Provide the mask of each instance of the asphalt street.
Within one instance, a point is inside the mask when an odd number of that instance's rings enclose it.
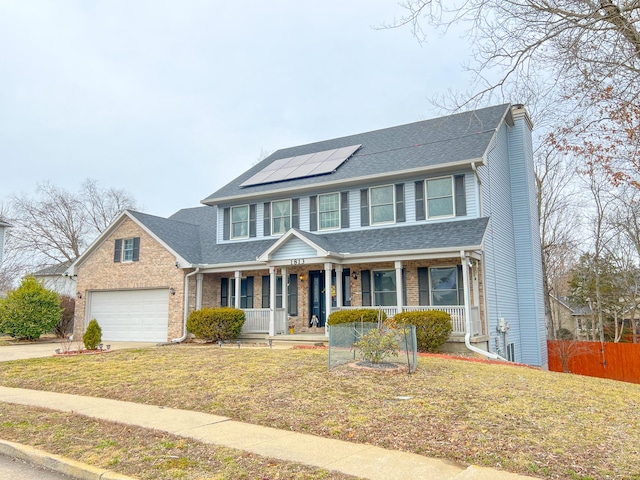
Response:
[[[58,480],[71,479],[72,477],[67,476],[41,468],[22,460],[0,455],[0,479],[13,480]]]

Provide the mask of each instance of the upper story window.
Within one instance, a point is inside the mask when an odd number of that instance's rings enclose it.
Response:
[[[242,238],[249,238],[249,205],[244,206],[232,207],[231,210],[231,238],[235,239]]]
[[[275,201],[271,203],[272,217],[272,235],[279,235],[283,234],[291,228],[291,200],[282,200],[280,201]]]
[[[370,200],[371,222],[372,225],[388,223],[395,223],[394,192],[394,185],[388,185],[386,186],[374,187],[370,188]]]
[[[318,195],[318,204],[319,230],[325,230],[340,228],[340,193],[331,193],[331,194]]]
[[[133,262],[139,260],[140,240],[140,237],[133,237],[135,238],[121,239],[115,239],[114,258],[114,262]]]
[[[444,177],[426,181],[427,218],[454,216],[453,177]]]

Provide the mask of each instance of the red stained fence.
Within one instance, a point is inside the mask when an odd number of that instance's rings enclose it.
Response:
[[[624,343],[608,343],[548,340],[549,364],[549,371],[563,372],[563,361],[567,364],[569,372],[576,374],[622,381],[633,383],[640,383],[640,344]]]

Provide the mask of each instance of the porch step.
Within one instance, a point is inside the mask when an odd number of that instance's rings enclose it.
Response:
[[[286,334],[271,336],[263,334],[242,334],[239,339],[244,342],[266,344],[271,340],[273,345],[284,346],[290,346],[292,347],[297,345],[312,346],[328,346],[329,339],[323,334]]]
[[[329,338],[322,334],[286,334],[284,335],[278,335],[271,337],[266,337],[268,342],[270,338],[274,345],[285,346],[323,346],[328,347],[329,342]]]

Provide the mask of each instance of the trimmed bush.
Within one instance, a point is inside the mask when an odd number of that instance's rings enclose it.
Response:
[[[336,325],[346,323],[355,323],[366,322],[377,323],[380,315],[381,315],[380,319],[383,321],[387,318],[385,312],[381,310],[370,308],[363,308],[361,309],[347,309],[333,312],[330,315],[327,322],[328,325]]]
[[[46,289],[33,277],[25,277],[17,289],[8,292],[6,299],[0,301],[0,332],[17,339],[36,340],[44,333],[52,332],[55,327],[61,319],[62,313],[58,296],[55,292]]]
[[[187,330],[198,338],[216,342],[236,338],[240,335],[245,319],[245,315],[242,310],[228,307],[222,307],[220,308],[205,308],[191,312],[187,320]]]
[[[101,342],[101,328],[96,320],[92,319],[89,323],[85,332],[83,336],[83,341],[84,345],[87,350],[95,350]]]
[[[414,325],[416,328],[417,343],[418,351],[435,353],[446,343],[452,330],[451,318],[449,314],[443,311],[433,310],[423,311],[402,312],[395,315],[392,323],[400,327],[404,325]]]

